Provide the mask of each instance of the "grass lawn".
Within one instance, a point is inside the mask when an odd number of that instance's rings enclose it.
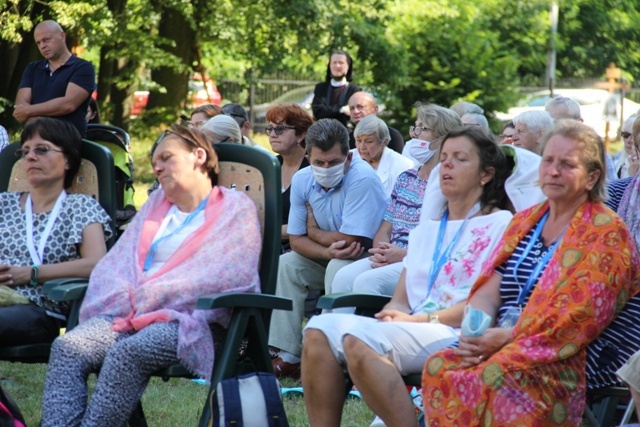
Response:
[[[197,426],[202,408],[207,397],[208,387],[185,379],[173,379],[167,382],[153,377],[143,396],[143,406],[149,426],[174,427]],[[38,425],[41,413],[41,404],[46,368],[44,364],[27,364],[0,362],[0,383],[14,399],[20,408],[28,426]],[[368,426],[374,416],[361,399],[353,398],[346,401],[341,425],[351,427]],[[285,409],[291,426],[309,426],[303,399],[298,395],[284,397]],[[292,380],[285,380],[282,387],[297,387],[299,383]],[[96,378],[92,376],[89,381],[91,390]]]

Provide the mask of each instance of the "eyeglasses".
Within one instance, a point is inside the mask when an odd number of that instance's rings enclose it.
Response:
[[[158,138],[153,145],[150,152],[149,157],[152,157],[156,149],[160,144],[168,135],[172,135],[176,136],[186,142],[191,146],[198,149],[199,145],[196,142],[172,130],[165,130]]]
[[[277,125],[279,126],[268,126],[265,130],[266,135],[268,136],[272,135],[271,134],[274,130],[276,135],[282,135],[286,129],[295,129],[295,127],[293,126]]]
[[[632,134],[628,132],[623,132],[625,131],[621,132],[621,135],[623,139],[627,139],[627,138],[631,137]]]
[[[513,135],[501,134],[499,136],[500,139],[513,139]]]
[[[39,157],[48,155],[49,152],[58,152],[62,153],[64,151],[54,149],[47,146],[41,146],[30,149],[32,150],[26,149],[19,149],[15,151],[15,156],[18,158],[24,158],[28,156],[30,152],[33,152],[35,156]]]
[[[181,125],[191,129],[195,128],[199,128],[203,126],[204,124],[208,122],[209,118],[205,120],[191,121],[182,121]]]
[[[418,135],[425,131],[432,131],[432,129],[426,126],[410,126],[409,128],[410,132],[415,134]]]

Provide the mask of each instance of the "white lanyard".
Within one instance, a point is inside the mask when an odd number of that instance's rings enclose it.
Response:
[[[34,266],[42,265],[44,251],[46,243],[51,233],[54,224],[61,210],[63,202],[67,195],[65,190],[63,189],[57,199],[51,212],[44,230],[41,236],[37,252],[34,245],[33,234],[33,210],[31,197],[29,193],[25,203],[26,242]]]

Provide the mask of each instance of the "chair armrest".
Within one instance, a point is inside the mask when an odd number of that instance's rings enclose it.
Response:
[[[88,279],[84,279],[84,282],[81,282],[61,285],[51,290],[48,296],[49,299],[60,302],[65,301],[74,301],[79,300],[83,298],[86,292],[88,285]]]
[[[379,310],[390,301],[391,297],[382,295],[364,294],[342,293],[335,293],[322,296],[318,299],[317,307],[323,309],[330,309],[350,307],[355,307],[358,309],[375,310],[375,309]]]
[[[43,283],[42,291],[41,292],[43,296],[48,297],[51,291],[55,288],[62,285],[80,283],[87,283],[89,279],[85,278],[62,278],[60,279],[56,279],[47,281]]]
[[[267,294],[251,293],[224,293],[205,296],[198,299],[196,307],[198,309],[229,308],[246,308],[273,309],[292,311],[292,301],[288,299]]]

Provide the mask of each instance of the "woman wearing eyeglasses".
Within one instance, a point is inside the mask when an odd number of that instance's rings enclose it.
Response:
[[[614,157],[615,165],[615,170],[618,177],[622,179],[634,175],[634,172],[637,172],[640,165],[637,152],[633,142],[632,133],[632,126],[637,116],[635,113],[625,120],[622,128],[621,135],[624,145],[622,150]]]
[[[48,118],[41,118],[27,125],[21,135],[21,147],[15,154],[22,159],[19,164],[29,184],[30,191],[0,193],[0,287],[15,304],[0,307],[0,346],[10,346],[34,343],[50,342],[57,336],[68,309],[67,305],[57,304],[40,297],[43,281],[67,277],[88,277],[98,261],[106,252],[105,240],[111,236],[110,218],[95,200],[85,195],[67,193],[80,166],[81,158],[80,150],[81,138],[76,128],[65,121]]]
[[[185,124],[190,127],[200,128],[210,119],[216,116],[224,113],[221,107],[213,104],[205,104],[196,108],[192,111],[190,121]]]
[[[280,104],[272,107],[267,111],[266,116],[269,124],[265,131],[272,149],[276,154],[281,165],[282,201],[282,253],[290,251],[287,228],[290,206],[290,186],[293,175],[299,170],[310,165],[305,155],[305,138],[307,130],[313,122],[312,118],[303,108],[296,104]]]
[[[217,186],[218,159],[213,148],[200,131],[181,126],[163,133],[151,151],[152,168],[163,186],[152,194],[115,246],[94,269],[81,310],[79,325],[56,340],[53,346],[45,385],[42,426],[118,426],[125,425],[153,372],[179,362],[199,377],[209,379],[215,356],[210,324],[227,325],[230,312],[222,309],[209,311],[195,310],[196,301],[202,295],[225,292],[256,292],[260,289],[258,266],[261,243],[260,225],[254,203],[244,193]],[[100,372],[88,405],[86,379],[90,372]]]

